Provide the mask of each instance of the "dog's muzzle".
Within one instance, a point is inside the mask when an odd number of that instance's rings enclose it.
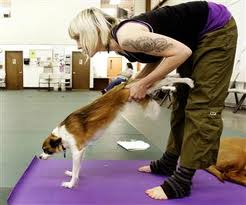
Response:
[[[48,160],[46,159],[50,158],[51,155],[47,154],[43,152],[39,157],[39,159]]]

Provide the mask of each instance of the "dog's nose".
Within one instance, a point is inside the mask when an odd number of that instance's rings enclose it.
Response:
[[[42,159],[42,156],[39,156],[39,159]]]

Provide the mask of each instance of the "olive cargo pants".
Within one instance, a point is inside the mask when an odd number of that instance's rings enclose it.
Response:
[[[173,109],[171,116],[171,129],[166,151],[180,156],[180,165],[188,168],[197,169],[204,169],[216,163],[219,145],[219,142],[223,127],[221,114],[224,107],[224,102],[226,97],[233,68],[237,39],[237,29],[235,21],[233,17],[223,28],[206,34],[199,42],[196,50],[194,51],[190,61],[186,61],[182,66],[177,69],[182,77],[189,77],[194,80],[195,86],[192,90],[187,85],[178,85],[176,94],[174,94]]]

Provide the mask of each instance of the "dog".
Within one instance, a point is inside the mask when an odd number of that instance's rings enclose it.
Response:
[[[115,118],[120,110],[128,103],[129,95],[129,89],[124,88],[128,83],[124,83],[117,86],[88,105],[75,111],[66,117],[66,119],[59,124],[45,140],[42,147],[43,151],[39,158],[42,159],[47,159],[55,153],[65,151],[69,147],[71,151],[73,164],[72,167],[72,171],[65,171],[65,175],[71,176],[70,182],[63,182],[62,186],[66,188],[70,188],[74,187],[78,180],[79,176],[81,160],[86,147],[90,142],[102,136],[104,131]],[[157,82],[148,90],[145,98],[136,103],[140,104],[145,111],[145,116],[156,119],[160,111],[160,105],[155,101],[150,98],[151,93],[163,86],[170,85],[177,83],[184,83],[188,85],[192,88],[194,86],[192,80],[188,78],[181,78],[177,75],[175,76],[167,77]]]
[[[242,185],[246,186],[246,138],[233,137],[230,137],[226,138],[222,138],[220,142],[220,144],[218,156],[216,164],[211,166],[207,169],[207,171],[214,175],[223,183],[225,179],[226,180]]]

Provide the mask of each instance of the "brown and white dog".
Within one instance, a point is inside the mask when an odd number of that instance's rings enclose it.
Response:
[[[121,84],[97,99],[90,104],[73,112],[63,121],[59,124],[45,140],[42,147],[44,152],[40,155],[40,159],[48,159],[52,154],[61,152],[69,147],[71,151],[73,164],[72,167],[72,171],[67,171],[64,173],[72,178],[69,182],[63,182],[61,186],[68,188],[73,188],[78,179],[80,170],[80,163],[85,149],[90,141],[101,136],[103,132],[114,119],[122,108],[127,104],[129,96],[129,89],[125,89],[125,84]],[[146,93],[149,94],[163,86],[172,85],[175,83],[185,83],[192,87],[193,87],[193,81],[188,78],[181,78],[177,76],[172,77],[167,77],[153,85]],[[145,109],[145,115],[153,119],[157,117],[160,111],[160,107],[158,103],[152,99],[147,95],[144,99],[136,103],[140,104]]]

